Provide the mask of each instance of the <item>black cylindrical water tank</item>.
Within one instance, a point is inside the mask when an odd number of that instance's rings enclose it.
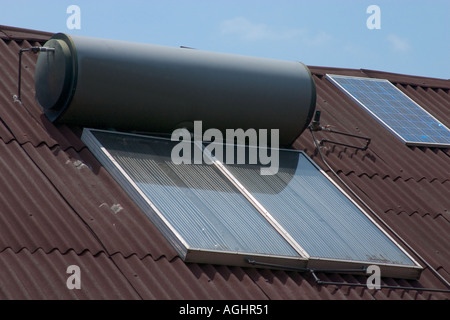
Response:
[[[197,120],[203,121],[203,129],[216,128],[224,132],[228,129],[280,129],[280,145],[290,145],[308,125],[314,113],[316,96],[314,81],[307,67],[299,62],[261,58],[188,49],[67,35],[59,32],[44,45],[56,50],[39,53],[35,74],[36,98],[48,118],[53,122],[100,128],[113,128],[119,130],[170,133],[176,128],[187,126]]]

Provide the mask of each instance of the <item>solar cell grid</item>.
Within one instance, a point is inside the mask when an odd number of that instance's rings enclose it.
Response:
[[[443,124],[386,79],[380,79],[344,76],[327,74],[327,78],[335,85],[342,90],[379,121],[400,139],[408,145],[436,147],[450,147],[450,130]]]

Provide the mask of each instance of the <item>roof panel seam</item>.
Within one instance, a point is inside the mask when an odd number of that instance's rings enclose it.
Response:
[[[42,247],[38,247],[34,249],[31,249],[25,246],[21,247],[21,248],[16,250],[10,246],[6,246],[0,250],[0,254],[8,250],[12,251],[14,254],[18,254],[22,252],[22,251],[26,251],[30,253],[30,254],[34,254],[40,251],[41,251],[46,254],[50,254],[54,252],[58,252],[62,255],[67,255],[71,253],[72,252],[79,256],[80,256],[86,253],[90,253],[93,257],[98,256],[101,254],[105,254],[108,256],[107,252],[101,251],[93,252],[90,250],[86,248],[81,250],[77,252],[74,248],[69,248],[65,251],[55,247],[52,248],[47,250]]]

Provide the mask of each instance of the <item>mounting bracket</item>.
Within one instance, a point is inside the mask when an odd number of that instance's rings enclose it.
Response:
[[[361,150],[367,150],[371,140],[371,138],[363,136],[348,133],[339,131],[326,127],[321,126],[320,123],[320,111],[316,111],[314,119],[310,126],[309,125],[310,130],[315,131],[324,131],[335,134],[348,136],[359,139],[365,140],[365,145],[363,146],[358,146],[327,139],[322,139],[319,143],[320,147],[321,146],[325,143],[330,143],[338,145],[344,146]]]

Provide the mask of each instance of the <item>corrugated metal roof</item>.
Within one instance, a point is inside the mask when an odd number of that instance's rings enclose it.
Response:
[[[41,249],[32,252],[27,249],[23,249],[17,252],[9,249],[0,252],[0,299],[12,299],[19,300],[30,299],[34,300],[49,299],[53,300],[58,299],[92,299],[99,300],[106,299],[110,300],[117,299],[137,299],[141,298],[134,289],[123,276],[112,260],[104,253],[93,255],[87,251],[79,254],[71,250],[65,253],[55,250],[46,252]],[[81,289],[69,289],[66,282],[72,273],[67,273],[67,268],[72,265],[80,266]]]
[[[12,101],[17,89],[18,50],[42,43],[50,37],[50,33],[0,26],[0,170],[2,181],[0,196],[0,298],[11,299],[343,299],[448,299],[450,295],[445,293],[395,289],[370,290],[366,288],[337,285],[318,285],[310,274],[294,272],[187,263],[182,262],[172,247],[98,162],[80,140],[80,128],[51,124],[34,100],[34,68],[37,56],[29,53],[23,55],[22,104]],[[407,147],[323,77],[328,73],[385,78],[450,127],[450,81],[402,75],[376,71],[310,67],[317,87],[317,109],[322,111],[322,125],[329,125],[338,130],[364,135],[372,139],[369,149],[365,151],[327,144],[322,148],[326,161],[357,194],[446,279],[450,280],[450,199],[450,149]],[[389,285],[446,288],[429,269],[425,268],[419,281],[384,278],[383,283]],[[330,172],[320,159],[309,132],[304,132],[294,144],[295,148],[303,150],[325,171]],[[68,290],[65,284],[67,279],[66,268],[72,264],[80,265],[82,272],[82,290]],[[365,282],[365,276],[318,274],[321,280],[339,282]],[[324,132],[316,132],[317,137],[326,137]],[[349,138],[332,137],[350,142]]]
[[[77,214],[54,187],[51,182],[41,171],[29,157],[26,152],[15,140],[6,145],[0,140],[0,161],[2,181],[2,186],[0,196],[1,209],[0,222],[0,251],[9,248],[16,251],[26,248],[32,252],[40,248],[47,252],[56,249],[65,252],[72,250],[78,253],[88,250],[94,255],[103,249]]]

